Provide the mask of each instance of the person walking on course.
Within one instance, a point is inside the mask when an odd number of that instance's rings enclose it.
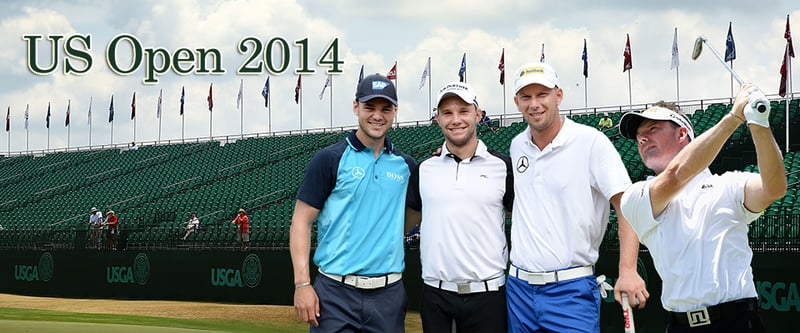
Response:
[[[564,94],[555,70],[549,64],[536,62],[523,65],[515,73],[515,89],[514,102],[528,124],[527,128],[513,139],[509,148],[514,170],[514,201],[512,219],[510,264],[506,289],[510,332],[599,332],[600,295],[594,269],[609,218],[609,201],[619,213],[619,201],[623,192],[631,183],[621,158],[608,138],[595,128],[578,124],[558,113]],[[623,215],[618,214],[620,247],[619,276],[613,293],[619,302],[623,293],[627,294],[630,304],[643,307],[649,296],[643,280],[636,271],[639,242]]]
[[[751,265],[753,254],[748,242],[748,226],[771,204],[784,196],[787,190],[787,179],[780,150],[769,127],[769,110],[763,113],[756,110],[756,103],[769,103],[762,92],[752,85],[744,84],[736,97],[732,110],[715,125],[697,137],[688,119],[673,105],[660,103],[641,112],[626,113],[621,119],[619,130],[623,137],[638,140],[638,151],[644,164],[655,172],[656,176],[632,185],[622,197],[622,211],[651,254],[655,268],[663,282],[661,301],[663,306],[669,313],[667,333],[694,332],[765,332],[758,312],[759,302]],[[759,173],[730,171],[717,176],[707,169],[734,131],[745,122],[752,136]]]
[[[404,220],[409,177],[416,164],[413,158],[398,151],[386,136],[398,111],[395,85],[383,75],[375,74],[366,77],[358,84],[352,110],[358,120],[358,127],[344,139],[317,152],[310,161],[297,193],[297,198],[290,229],[290,249],[294,275],[294,307],[299,319],[310,323],[310,332],[404,332],[407,297],[401,278],[404,267]],[[319,272],[312,284],[309,260],[311,227],[317,220],[317,245],[313,260]]]
[[[482,115],[474,89],[466,83],[450,82],[439,90],[437,100],[438,123],[445,138],[441,153],[422,162],[411,176],[409,207],[415,211],[416,218],[408,218],[406,228],[409,229],[420,222],[420,251],[422,267],[423,291],[420,313],[424,332],[507,332],[508,325],[505,289],[505,273],[508,249],[505,231],[505,212],[510,212],[513,202],[513,171],[509,157],[489,149],[478,137],[477,128]]]

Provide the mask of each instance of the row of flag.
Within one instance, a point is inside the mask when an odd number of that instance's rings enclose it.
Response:
[[[795,56],[791,35],[789,20],[788,14],[784,36],[787,42],[780,70],[781,79],[780,80],[779,93],[782,97],[786,95],[786,86],[788,74],[787,61]],[[726,39],[725,61],[730,62],[736,59],[736,52],[732,29],[732,23],[729,23]],[[623,73],[633,68],[630,36],[626,34],[626,41],[623,53]],[[677,39],[677,28],[675,28],[672,48],[670,69],[675,69],[680,66]],[[459,82],[467,82],[467,63],[466,52],[462,56],[458,72]],[[583,64],[583,76],[588,78],[589,74],[588,67],[588,56],[586,39],[585,38],[581,56]],[[419,90],[423,87],[430,76],[431,67],[431,61],[429,57],[423,70],[419,85]],[[503,48],[500,58],[498,68],[500,72],[499,83],[505,86],[505,61]],[[261,92],[265,102],[265,107],[269,107],[270,80],[268,76]],[[294,97],[295,103],[299,103],[302,86],[302,76],[298,75]],[[387,79],[396,81],[398,73],[396,61],[386,74]],[[209,88],[207,100],[209,112],[213,112],[213,82]],[[322,99],[326,89],[332,86],[332,77],[329,73],[318,98]],[[241,109],[243,100],[243,81],[242,79],[237,96],[237,109]],[[114,98],[112,94],[109,110],[108,122],[112,122],[114,118]],[[180,100],[180,115],[184,115],[185,90],[182,86]],[[136,105],[136,97],[134,91],[131,103],[131,119],[135,119]],[[163,89],[158,96],[157,115],[160,119]],[[10,106],[8,107],[6,121],[6,131],[10,131]],[[69,126],[70,118],[70,101],[68,104],[65,126]],[[26,106],[25,115],[25,129],[28,129],[29,106]],[[545,61],[544,44],[541,45],[540,63]],[[48,109],[46,121],[47,129],[50,125],[50,106],[48,102]],[[364,76],[364,66],[362,65],[359,73],[358,82],[360,83]],[[91,100],[89,110],[89,123],[91,123]]]

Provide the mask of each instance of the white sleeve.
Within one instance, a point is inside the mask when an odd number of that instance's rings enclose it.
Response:
[[[652,213],[652,207],[649,192],[650,181],[640,181],[630,186],[624,193],[621,199],[621,208],[623,216],[627,219],[641,241],[646,234],[658,224]]]

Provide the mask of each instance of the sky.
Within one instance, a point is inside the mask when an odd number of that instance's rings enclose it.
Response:
[[[114,1],[77,0],[73,1],[3,1],[0,5],[0,106],[10,111],[10,130],[0,137],[0,154],[59,149],[130,143],[135,140],[140,144],[269,132],[282,133],[357,125],[352,104],[360,68],[367,74],[385,74],[397,62],[398,123],[429,120],[438,88],[457,79],[462,57],[466,54],[467,82],[476,89],[480,106],[491,116],[519,114],[513,102],[513,70],[528,62],[538,62],[544,45],[545,61],[557,70],[564,93],[561,111],[583,112],[584,107],[620,107],[665,100],[687,105],[731,96],[731,77],[706,46],[697,61],[690,58],[696,37],[706,35],[710,45],[723,55],[730,22],[736,47],[734,68],[743,79],[760,87],[770,98],[777,98],[781,63],[787,41],[783,37],[788,14],[794,38],[800,30],[800,6],[793,0],[704,2],[692,1],[544,1],[412,0],[402,1],[284,0],[248,1],[174,0]],[[331,73],[332,84],[319,99],[330,68],[332,42],[336,41],[340,73]],[[623,55],[627,33],[630,37],[633,69],[623,73]],[[302,73],[302,107],[293,100],[299,70],[304,66],[315,73]],[[205,69],[188,55],[217,50],[218,60],[208,55]],[[671,70],[673,38],[677,27],[679,67]],[[261,94],[266,78],[270,77],[270,107],[266,109]],[[581,55],[585,39],[588,53],[588,78],[583,77]],[[502,52],[505,61],[506,85],[500,85],[498,66]],[[794,94],[800,91],[800,70],[791,70]],[[431,62],[430,75],[420,89],[421,77],[429,57]],[[114,95],[115,121],[108,123],[109,103]],[[185,89],[185,117],[179,115],[181,89]],[[213,84],[213,112],[208,111],[207,97]],[[133,94],[136,93],[136,120],[130,119]],[[162,117],[157,117],[158,95],[162,93]],[[45,126],[48,103],[51,109],[51,128]],[[236,105],[240,84],[243,88],[241,109]],[[281,53],[281,41],[288,45],[286,62]],[[29,125],[25,130],[24,112],[29,107]],[[36,54],[29,58],[29,45],[36,46]],[[64,36],[53,47],[51,36]],[[64,126],[69,103],[70,127]],[[84,73],[65,73],[68,66]],[[42,36],[33,44],[28,36]],[[255,73],[245,73],[242,68],[254,68]],[[135,54],[143,58],[135,67]],[[266,58],[275,71],[267,70]]]

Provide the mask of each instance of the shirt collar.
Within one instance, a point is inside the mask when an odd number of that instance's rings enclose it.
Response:
[[[352,130],[347,138],[348,143],[350,144],[352,148],[359,152],[363,151],[366,147],[358,138],[356,134],[356,130]],[[394,153],[395,151],[393,145],[389,139],[386,136],[384,139],[384,147],[383,152],[388,153],[390,152]]]

